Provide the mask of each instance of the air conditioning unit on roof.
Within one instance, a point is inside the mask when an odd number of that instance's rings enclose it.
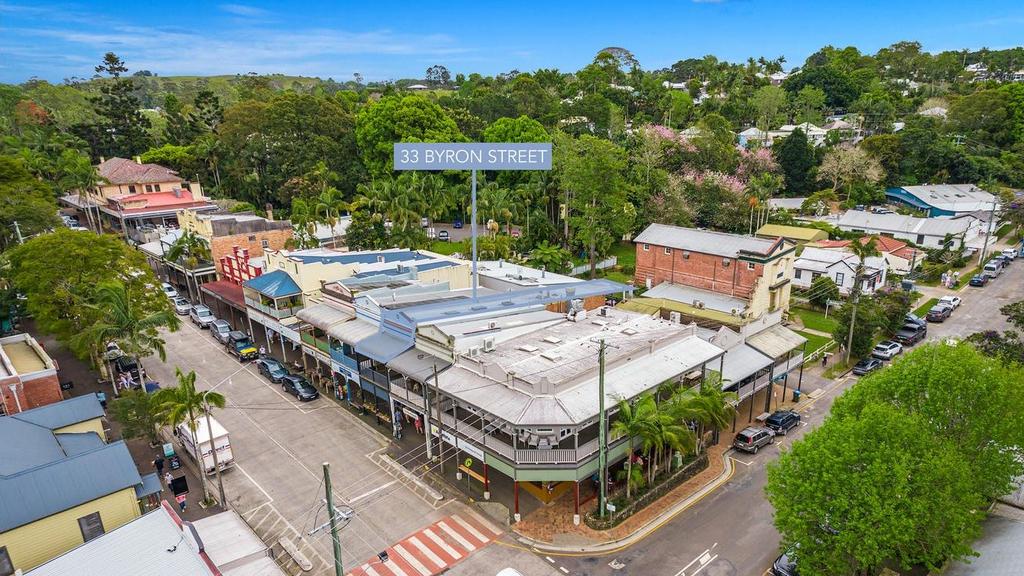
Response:
[[[491,338],[484,338],[483,343],[483,352],[491,352],[495,350],[495,340],[492,336]]]

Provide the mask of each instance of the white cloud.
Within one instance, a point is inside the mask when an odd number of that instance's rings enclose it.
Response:
[[[236,16],[249,17],[261,17],[270,14],[267,10],[261,8],[240,4],[228,3],[230,4],[222,4],[217,7],[222,11]]]

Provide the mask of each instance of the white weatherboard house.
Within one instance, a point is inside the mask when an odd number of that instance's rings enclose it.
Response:
[[[848,295],[853,289],[859,258],[851,252],[806,247],[795,262],[793,284],[798,287],[809,288],[815,279],[826,274],[835,282],[841,294]],[[884,260],[877,257],[870,257],[865,259],[861,285],[861,292],[870,294],[885,285],[886,267]]]
[[[984,234],[984,224],[976,218],[966,217],[950,218],[946,217],[934,218],[920,218],[896,214],[877,214],[865,211],[849,210],[837,221],[837,227],[843,231],[873,235],[887,236],[908,241],[918,246],[933,248],[940,248],[947,235],[951,236],[958,247],[961,242],[966,244]]]
[[[998,199],[992,194],[972,184],[926,184],[926,185],[898,187],[886,189],[886,195],[889,200],[907,205],[913,208],[925,211],[929,217],[955,216],[978,211],[990,211],[998,208]]]

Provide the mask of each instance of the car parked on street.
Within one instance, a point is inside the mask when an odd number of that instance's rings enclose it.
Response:
[[[210,326],[211,335],[218,341],[225,345],[228,341],[228,336],[231,331],[231,326],[227,321],[220,319],[214,319]]]
[[[798,576],[796,557],[791,553],[784,553],[775,560],[772,566],[771,572],[771,576]]]
[[[1006,257],[1012,259],[1018,258],[1019,256],[1018,250],[1014,248],[1006,248],[1001,251],[1001,254]]]
[[[883,362],[875,358],[865,358],[855,364],[852,371],[854,375],[862,376],[879,369],[883,366]]]
[[[162,292],[169,298],[173,300],[178,298],[178,293],[176,289],[172,285],[168,283],[162,283],[161,288]]]
[[[207,306],[203,305],[196,305],[190,310],[189,315],[192,322],[202,329],[207,329],[216,318]]]
[[[991,278],[995,278],[1000,275],[1003,267],[1001,263],[992,260],[987,263],[986,264],[983,269],[983,273]]]
[[[882,360],[891,360],[901,353],[902,353],[903,349],[902,345],[897,342],[889,340],[879,342],[873,349],[871,353],[872,357]]]
[[[981,274],[976,274],[969,280],[969,285],[973,287],[982,287],[986,286],[990,279],[989,275]]]
[[[950,305],[940,303],[933,306],[928,312],[925,319],[930,322],[943,322],[950,317],[953,309]]]
[[[926,320],[911,313],[905,314],[905,326],[912,325],[919,327],[927,327],[927,324]]]
[[[252,360],[258,357],[259,353],[253,344],[248,335],[240,331],[231,331],[228,335],[228,340],[226,347],[229,353],[237,357],[242,361]]]
[[[301,401],[310,401],[319,398],[319,393],[303,376],[290,374],[282,378],[282,387],[284,391],[295,396]]]
[[[185,315],[189,315],[192,307],[191,303],[187,300],[183,298],[177,298],[173,301],[176,314],[184,316]]]
[[[772,413],[765,421],[765,426],[774,432],[779,435],[786,435],[789,430],[799,425],[801,420],[801,416],[798,412],[791,410],[779,410]]]
[[[950,306],[953,310],[957,309],[962,303],[961,297],[950,295],[944,296],[939,299],[938,304],[944,304]]]
[[[281,383],[284,378],[290,375],[289,371],[275,359],[265,356],[256,360],[255,363],[260,374],[264,376],[274,383]]]
[[[756,454],[761,447],[774,443],[775,436],[775,432],[769,428],[756,426],[752,426],[744,429],[736,435],[733,444],[734,448],[751,453]]]
[[[905,347],[911,346],[923,340],[927,335],[927,323],[923,321],[921,324],[915,322],[907,321],[895,335],[891,338]]]

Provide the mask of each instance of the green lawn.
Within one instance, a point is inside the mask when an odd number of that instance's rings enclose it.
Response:
[[[435,241],[430,244],[428,249],[433,252],[444,255],[450,255],[460,250],[462,246],[461,242],[455,242]]]
[[[830,338],[807,332],[799,331],[795,331],[808,340],[805,349],[806,353],[809,354],[832,342],[834,344],[833,340]]]
[[[1014,226],[1012,223],[1006,223],[1001,226],[996,230],[995,234],[998,239],[1002,239],[1013,230]]]
[[[915,309],[913,313],[917,316],[924,317],[931,308],[938,302],[938,298],[931,298]]]
[[[819,331],[831,334],[835,328],[837,323],[832,317],[826,317],[824,313],[803,308],[799,308],[793,307],[790,311],[801,319],[805,328]]]
[[[635,245],[631,242],[621,242],[612,247],[610,254],[617,257],[617,265],[621,267],[635,267],[636,261],[636,250]]]

